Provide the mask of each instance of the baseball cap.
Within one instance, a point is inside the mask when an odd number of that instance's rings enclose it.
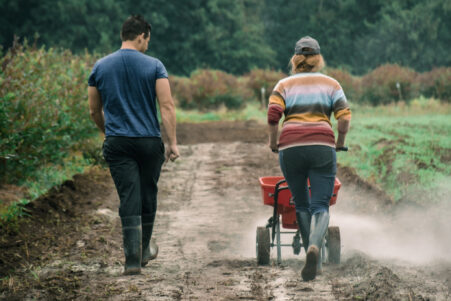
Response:
[[[313,38],[309,36],[305,36],[300,39],[300,40],[296,42],[295,49],[295,54],[299,54],[303,55],[310,54],[319,54],[320,52],[320,47],[317,41]],[[308,51],[302,49],[307,48],[313,49]]]

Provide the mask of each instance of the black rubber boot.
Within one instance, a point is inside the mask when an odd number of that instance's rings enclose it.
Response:
[[[141,216],[130,216],[121,218],[122,223],[123,239],[123,244],[125,256],[125,262],[124,275],[135,275],[141,273],[141,262],[142,250],[141,252],[142,235]]]
[[[306,262],[301,273],[302,277],[304,281],[309,281],[315,279],[317,272],[319,260],[321,260],[320,252],[322,245],[324,237],[328,228],[329,222],[329,212],[323,211],[312,216],[310,231],[309,243],[309,247],[307,253]]]
[[[309,244],[310,227],[311,221],[311,216],[309,212],[305,211],[299,211],[301,212],[296,212],[296,216],[299,230],[302,238],[302,244],[306,252],[308,248]]]
[[[143,215],[142,218],[142,257],[141,266],[143,267],[151,260],[155,259],[158,254],[158,246],[155,241],[151,239],[153,230],[155,215]]]

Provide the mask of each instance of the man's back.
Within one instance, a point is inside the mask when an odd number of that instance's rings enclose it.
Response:
[[[168,77],[165,67],[159,60],[146,55],[136,50],[130,49],[121,49],[103,58],[96,63],[89,79],[89,86],[96,86],[102,97],[102,101],[105,118],[105,128],[106,136],[147,137],[160,137],[160,130],[157,117],[155,84],[157,79]]]

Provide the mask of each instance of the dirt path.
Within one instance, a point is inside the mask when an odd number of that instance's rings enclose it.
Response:
[[[159,205],[154,235],[160,247],[160,255],[146,267],[140,276],[122,276],[123,260],[120,223],[117,213],[118,198],[106,170],[96,170],[68,185],[73,186],[69,191],[83,191],[84,198],[74,197],[71,205],[81,209],[68,216],[64,211],[54,209],[61,223],[48,223],[44,232],[37,231],[35,244],[23,241],[34,236],[28,235],[3,238],[0,248],[9,257],[0,256],[2,267],[9,270],[3,274],[0,299],[17,300],[96,300],[100,299],[123,300],[445,300],[451,300],[451,259],[447,251],[449,239],[427,240],[428,244],[435,243],[433,248],[421,247],[422,236],[416,244],[394,220],[402,216],[391,210],[379,192],[352,180],[345,170],[341,175],[343,183],[337,206],[331,209],[332,223],[341,227],[344,260],[340,266],[325,265],[323,274],[310,283],[301,281],[300,276],[304,255],[295,256],[290,249],[283,250],[283,265],[257,266],[255,258],[255,227],[265,225],[272,212],[271,208],[262,204],[258,182],[258,176],[280,174],[276,155],[269,152],[263,142],[243,141],[194,144],[192,135],[187,135],[191,140],[180,147],[182,156],[176,163],[165,165],[160,179]],[[438,223],[436,233],[444,233],[451,227],[447,219],[434,218]],[[415,256],[404,256],[401,252],[420,253]],[[8,257],[17,267],[13,273]],[[244,127],[238,128],[246,138]],[[417,221],[405,227],[411,229]],[[431,256],[437,260],[429,262]]]

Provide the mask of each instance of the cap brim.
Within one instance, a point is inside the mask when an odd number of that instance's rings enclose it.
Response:
[[[307,55],[316,54],[320,54],[320,51],[299,51],[301,52],[297,51],[299,52],[295,52],[295,54],[302,55]]]

